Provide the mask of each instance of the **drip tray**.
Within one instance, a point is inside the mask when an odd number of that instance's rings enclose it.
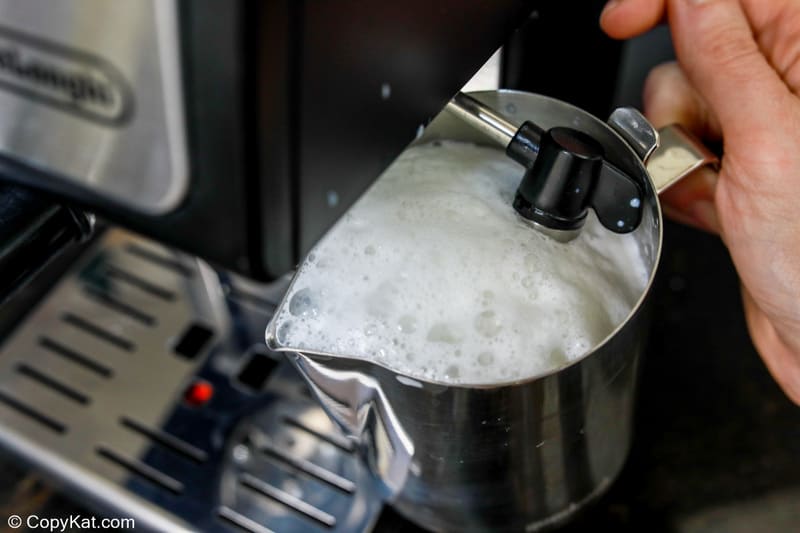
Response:
[[[369,531],[384,505],[350,441],[342,437],[310,396],[302,380],[282,359],[269,352],[263,344],[263,331],[289,279],[266,287],[221,275],[197,261],[120,230],[111,230],[98,240],[4,342],[0,350],[0,446],[48,476],[99,513],[135,518],[137,526],[159,530],[314,532]]]

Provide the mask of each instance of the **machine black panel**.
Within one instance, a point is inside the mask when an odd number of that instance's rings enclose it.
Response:
[[[303,40],[301,80],[300,139],[298,160],[301,179],[297,199],[300,203],[299,236],[300,252],[306,252],[325,231],[416,135],[418,127],[427,123],[505,40],[514,29],[524,23],[536,2],[511,0],[472,2],[444,1],[376,2],[365,0],[350,0],[335,2],[306,2],[302,14]]]

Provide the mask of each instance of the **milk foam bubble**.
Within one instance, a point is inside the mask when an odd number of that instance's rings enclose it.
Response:
[[[598,344],[624,320],[643,291],[649,274],[633,235],[617,235],[601,227],[592,211],[578,239],[561,244],[533,230],[510,206],[523,170],[501,151],[448,140],[409,148],[318,244],[300,268],[287,298],[271,324],[278,344],[286,348],[351,356],[377,362],[413,377],[453,383],[482,384],[526,378],[568,364]]]

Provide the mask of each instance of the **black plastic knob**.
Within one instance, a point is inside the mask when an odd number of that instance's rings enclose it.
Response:
[[[507,148],[507,154],[527,169],[516,193],[513,205],[520,215],[549,229],[573,231],[581,228],[585,221],[588,207],[593,208],[604,227],[618,233],[626,233],[634,230],[641,222],[642,190],[637,181],[606,160],[603,146],[588,134],[571,128],[557,127],[544,131],[527,121],[518,131]]]

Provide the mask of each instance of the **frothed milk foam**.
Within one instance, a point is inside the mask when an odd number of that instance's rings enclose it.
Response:
[[[601,227],[592,211],[578,239],[564,245],[540,234],[520,219],[510,204],[523,171],[500,151],[452,141],[409,148],[319,243],[301,266],[284,306],[272,320],[277,343],[287,348],[352,356],[374,361],[415,377],[453,383],[485,384],[529,377],[569,363],[595,346],[623,321],[646,286],[648,271],[632,235],[616,235]]]

